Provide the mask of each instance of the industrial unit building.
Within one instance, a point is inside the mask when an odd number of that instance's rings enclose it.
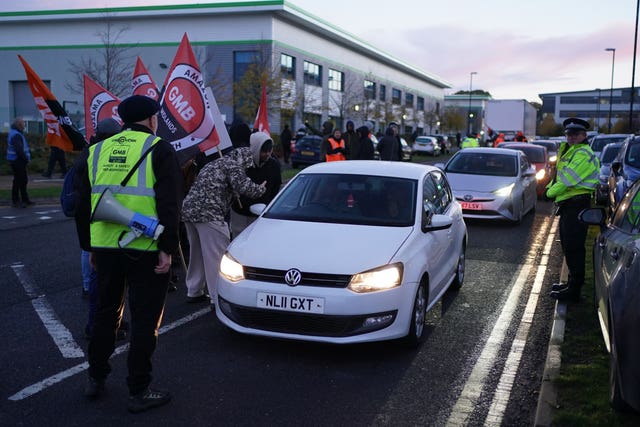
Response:
[[[120,50],[122,67],[132,76],[137,55],[141,58],[158,86],[162,85],[183,34],[187,34],[205,76],[211,80],[211,86],[224,118],[230,123],[238,114],[234,104],[233,83],[239,81],[252,63],[262,62],[271,68],[279,83],[269,100],[269,120],[274,134],[287,122],[295,129],[307,121],[317,129],[324,120],[331,119],[340,127],[348,118],[359,124],[370,119],[378,130],[391,121],[401,122],[404,132],[421,131],[425,126],[425,115],[439,114],[448,82],[389,55],[331,24],[309,14],[286,0],[206,4],[0,13],[0,114],[0,122],[5,130],[10,120],[19,115],[35,121],[41,120],[26,81],[26,76],[17,56],[21,54],[44,81],[75,122],[83,123],[84,104],[82,93],[73,85],[79,78],[71,72],[73,66],[91,61],[97,64],[104,63],[105,35],[112,38],[110,46]],[[129,93],[114,93],[122,99]],[[242,117],[251,123],[254,117]]]

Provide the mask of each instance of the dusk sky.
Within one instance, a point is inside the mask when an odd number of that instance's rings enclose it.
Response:
[[[604,48],[615,48],[614,88],[631,86],[637,0],[542,0],[532,1],[510,0],[398,0],[391,2],[376,0],[293,0],[289,2],[379,48],[383,51],[428,73],[438,76],[453,86],[446,94],[469,89],[470,72],[478,72],[473,77],[473,89],[484,89],[499,99],[523,99],[539,102],[538,93],[599,89],[607,90],[611,87],[612,54]],[[218,1],[165,0],[22,0],[14,3],[3,3],[2,12],[14,11],[198,3],[203,4],[222,3]],[[640,86],[637,78],[634,86]]]

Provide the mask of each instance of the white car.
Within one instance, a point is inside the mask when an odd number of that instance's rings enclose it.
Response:
[[[446,164],[443,168],[448,178],[456,198],[461,204],[465,218],[494,219],[508,220],[519,224],[525,214],[536,209],[537,197],[536,190],[537,184],[536,171],[522,151],[503,148],[484,148],[467,148],[456,153]]]
[[[287,184],[256,221],[231,242],[220,264],[216,313],[222,323],[238,332],[278,338],[345,344],[402,338],[410,345],[417,345],[423,340],[425,313],[437,303],[449,288],[459,288],[464,280],[467,231],[460,206],[454,199],[444,172],[432,166],[400,162],[387,163],[382,168],[379,161],[324,162],[306,168]]]
[[[428,154],[434,156],[438,156],[441,152],[441,148],[437,138],[429,136],[418,136],[414,142],[412,148],[414,154]]]

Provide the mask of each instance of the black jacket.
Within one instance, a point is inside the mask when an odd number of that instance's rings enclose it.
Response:
[[[255,216],[249,209],[252,204],[260,203],[269,204],[278,193],[282,183],[280,162],[272,156],[260,167],[253,167],[246,170],[246,174],[255,184],[260,184],[266,180],[266,192],[259,199],[253,199],[243,196],[240,197],[241,207],[236,199],[232,205],[233,210],[241,215],[250,216]]]
[[[399,138],[393,134],[393,130],[389,128],[385,133],[383,137],[379,142],[377,147],[381,160],[401,161],[402,157],[402,146]]]

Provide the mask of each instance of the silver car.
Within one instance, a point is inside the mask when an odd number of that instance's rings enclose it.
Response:
[[[634,409],[640,412],[640,339],[638,339],[638,329],[640,325],[640,288],[638,284],[640,276],[640,179],[625,194],[610,220],[608,222],[606,211],[602,208],[587,209],[581,212],[579,220],[592,225],[599,225],[601,231],[593,247],[593,266],[596,310],[605,344],[610,354],[610,373],[609,377],[610,403],[616,410]]]
[[[535,168],[531,165],[523,151],[499,148],[483,148],[467,148],[456,153],[444,166],[444,170],[449,180],[455,197],[461,204],[465,218],[493,219],[505,219],[519,224],[527,213],[535,210],[537,201],[536,188],[537,184]]]

